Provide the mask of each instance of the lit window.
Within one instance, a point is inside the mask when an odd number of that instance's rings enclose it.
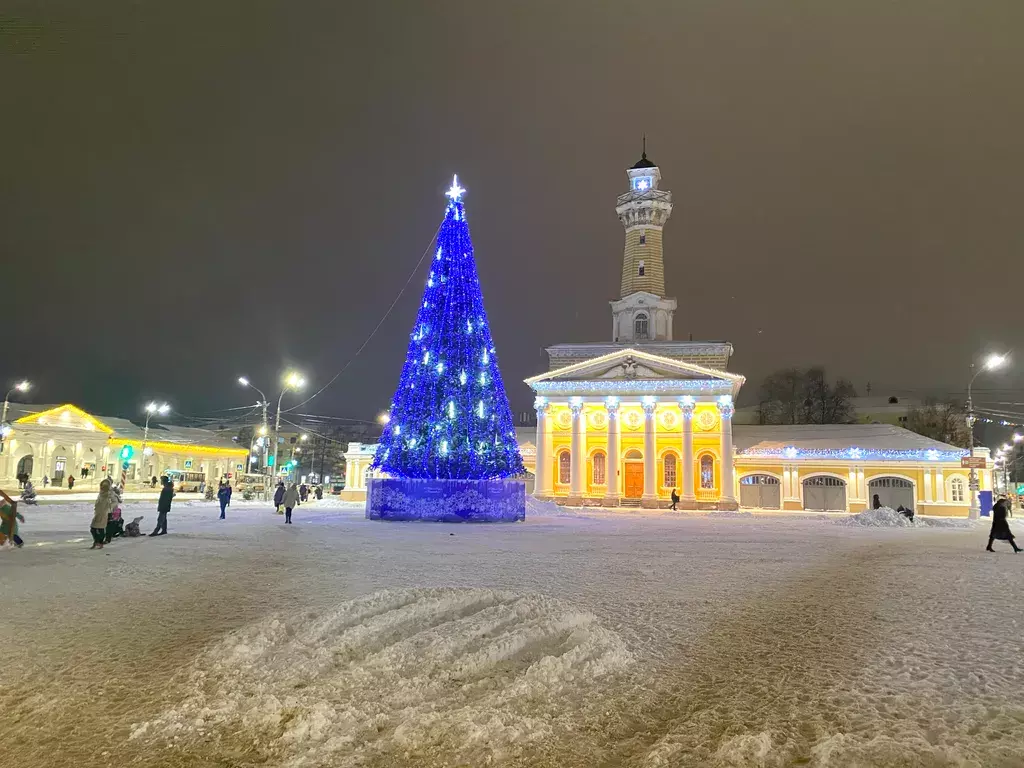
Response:
[[[714,489],[714,458],[709,454],[704,454],[700,460],[700,487],[703,489]]]
[[[593,456],[593,484],[598,485],[604,485],[606,482],[606,458],[604,453],[598,452]]]
[[[640,260],[638,266],[638,276],[645,276],[645,264],[644,260]]]
[[[559,484],[567,484],[570,482],[571,460],[570,454],[568,451],[564,451],[559,454]]]
[[[641,232],[639,236],[639,244],[641,245],[645,245],[646,243],[646,234],[645,232]]]
[[[634,321],[634,335],[636,339],[645,340],[649,338],[649,326],[647,314],[638,314]]]
[[[950,482],[950,500],[954,503],[963,503],[965,500],[965,486],[962,478],[954,477]]]
[[[677,483],[677,460],[675,455],[670,453],[665,456],[664,461],[664,468],[663,472],[664,478],[663,487],[675,488]]]

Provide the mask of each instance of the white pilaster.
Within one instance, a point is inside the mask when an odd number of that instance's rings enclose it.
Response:
[[[551,449],[550,428],[548,416],[549,404],[546,397],[538,396],[535,400],[535,407],[537,415],[536,451],[534,495],[548,497],[553,495],[553,485],[552,466],[550,454]]]
[[[935,476],[934,489],[936,502],[941,503],[945,503],[945,483],[943,469],[940,467],[935,469]]]
[[[722,486],[719,507],[726,509],[733,509],[738,508],[734,477],[734,463],[732,433],[732,417],[734,410],[731,399],[720,399],[717,404],[721,417],[721,445],[722,461],[721,474]]]
[[[606,471],[606,492],[605,497],[607,506],[618,506],[621,497],[620,482],[620,452],[619,403],[618,398],[607,398],[605,405],[607,412],[607,448]]]
[[[933,499],[932,472],[931,468],[925,468],[924,473],[924,497],[923,501],[926,503],[932,503]]]
[[[644,490],[640,505],[647,507],[657,507],[657,480],[656,476],[657,460],[657,436],[656,413],[657,403],[656,398],[649,396],[644,398],[642,406],[645,415],[644,436]]]
[[[570,501],[574,503],[582,503],[585,485],[585,423],[584,406],[581,398],[570,398],[570,408],[572,417],[571,428],[571,449]]]
[[[680,404],[682,416],[682,485],[680,497],[683,508],[695,508],[694,456],[693,439],[693,427],[694,401],[692,397],[687,396],[680,399]]]

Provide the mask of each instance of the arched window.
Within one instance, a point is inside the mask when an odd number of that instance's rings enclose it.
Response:
[[[677,484],[677,459],[675,454],[670,453],[665,455],[663,469],[663,486],[674,489]]]
[[[703,489],[712,489],[715,487],[714,466],[714,457],[709,454],[704,454],[700,460],[700,487]]]
[[[634,335],[637,340],[645,340],[649,338],[649,325],[648,316],[645,314],[638,314],[634,320]]]
[[[606,482],[606,458],[605,454],[601,452],[596,452],[593,457],[593,484],[598,485],[604,485]]]
[[[959,477],[953,477],[950,482],[950,501],[954,503],[963,503],[966,497],[965,490],[965,485],[963,479]]]
[[[566,484],[570,483],[571,461],[570,452],[564,451],[559,454],[558,462],[559,468],[559,484]]]

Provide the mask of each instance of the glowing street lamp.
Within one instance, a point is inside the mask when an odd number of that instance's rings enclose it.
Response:
[[[154,414],[165,415],[172,409],[168,403],[157,403],[152,401],[145,406],[146,417],[144,429],[144,437],[142,445],[142,456],[145,457],[153,452],[147,448],[150,419]],[[144,465],[144,458],[139,462]]]
[[[280,427],[281,407],[284,394],[291,390],[297,390],[304,386],[305,381],[301,375],[296,372],[292,371],[285,374],[283,381],[283,387],[279,396],[275,418],[275,424],[273,438],[273,466],[277,467],[278,449],[278,439]]]
[[[1004,366],[1008,361],[1008,355],[993,353],[987,356],[982,364],[970,379],[967,390],[967,422],[969,434],[970,457],[974,456],[975,445],[973,428],[975,422],[972,395],[972,386],[976,379],[984,372],[993,371]],[[980,507],[978,495],[978,480],[977,471],[973,466],[970,471],[969,489],[970,497],[969,519],[978,519],[980,512]],[[971,369],[977,368],[972,362]]]
[[[27,380],[22,380],[14,385],[6,394],[3,404],[2,413],[0,416],[0,454],[3,453],[5,440],[10,431],[10,427],[7,422],[7,417],[9,405],[9,398],[15,391],[23,393],[28,391],[31,387],[31,383]]]

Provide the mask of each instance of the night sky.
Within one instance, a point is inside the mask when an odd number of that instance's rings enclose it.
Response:
[[[31,377],[36,402],[72,401],[96,412],[131,416],[151,397],[167,398],[182,414],[201,414],[253,401],[234,381],[243,373],[269,393],[283,369],[296,365],[317,389],[347,363],[393,301],[439,225],[453,172],[462,180],[490,322],[513,408],[528,409],[533,398],[521,379],[546,369],[543,347],[564,341],[610,341],[610,299],[617,298],[623,234],[613,208],[644,134],[676,204],[665,238],[668,294],[677,297],[676,338],[730,340],[737,349],[730,368],[747,376],[750,395],[764,375],[783,366],[821,364],[875,393],[963,390],[971,359],[991,349],[1017,349],[1016,371],[978,381],[994,400],[1015,402],[1024,379],[1024,216],[1021,211],[1024,170],[1024,4],[1019,1],[647,2],[312,2],[8,2],[0,15],[2,89],[0,209],[4,326],[0,381]],[[422,270],[362,355],[305,411],[368,419],[387,405],[397,380],[426,275]]]

